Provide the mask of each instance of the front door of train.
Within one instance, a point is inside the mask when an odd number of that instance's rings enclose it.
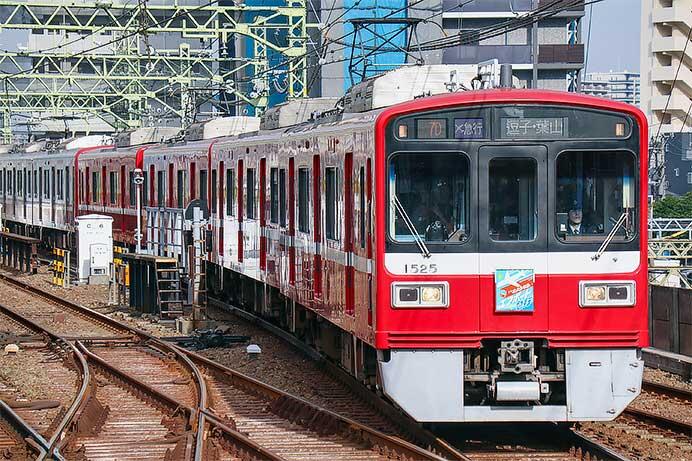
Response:
[[[479,242],[480,264],[480,327],[483,332],[521,331],[529,332],[546,331],[548,326],[547,235],[547,148],[541,145],[490,145],[479,148]]]

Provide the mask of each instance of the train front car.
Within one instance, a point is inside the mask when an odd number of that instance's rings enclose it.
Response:
[[[646,243],[647,129],[644,115],[632,106],[565,93],[524,90],[492,90],[424,98],[391,107],[379,115],[376,128],[377,223],[378,227],[376,341],[380,379],[385,393],[419,422],[489,421],[566,421],[614,419],[640,392],[643,368],[639,350],[647,345],[647,272]]]

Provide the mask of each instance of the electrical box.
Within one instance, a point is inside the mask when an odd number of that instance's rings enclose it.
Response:
[[[109,272],[113,259],[113,238],[112,233],[113,217],[94,214],[76,217],[78,249],[77,260],[77,267],[79,283],[100,284],[108,284],[110,276]]]

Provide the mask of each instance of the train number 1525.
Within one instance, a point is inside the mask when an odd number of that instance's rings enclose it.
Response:
[[[407,273],[420,274],[437,273],[438,269],[437,264],[404,264],[404,272]]]

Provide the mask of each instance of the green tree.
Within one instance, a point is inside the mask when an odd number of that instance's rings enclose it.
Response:
[[[653,206],[653,210],[654,218],[692,218],[692,192],[689,192],[681,197],[667,196],[655,202]]]

